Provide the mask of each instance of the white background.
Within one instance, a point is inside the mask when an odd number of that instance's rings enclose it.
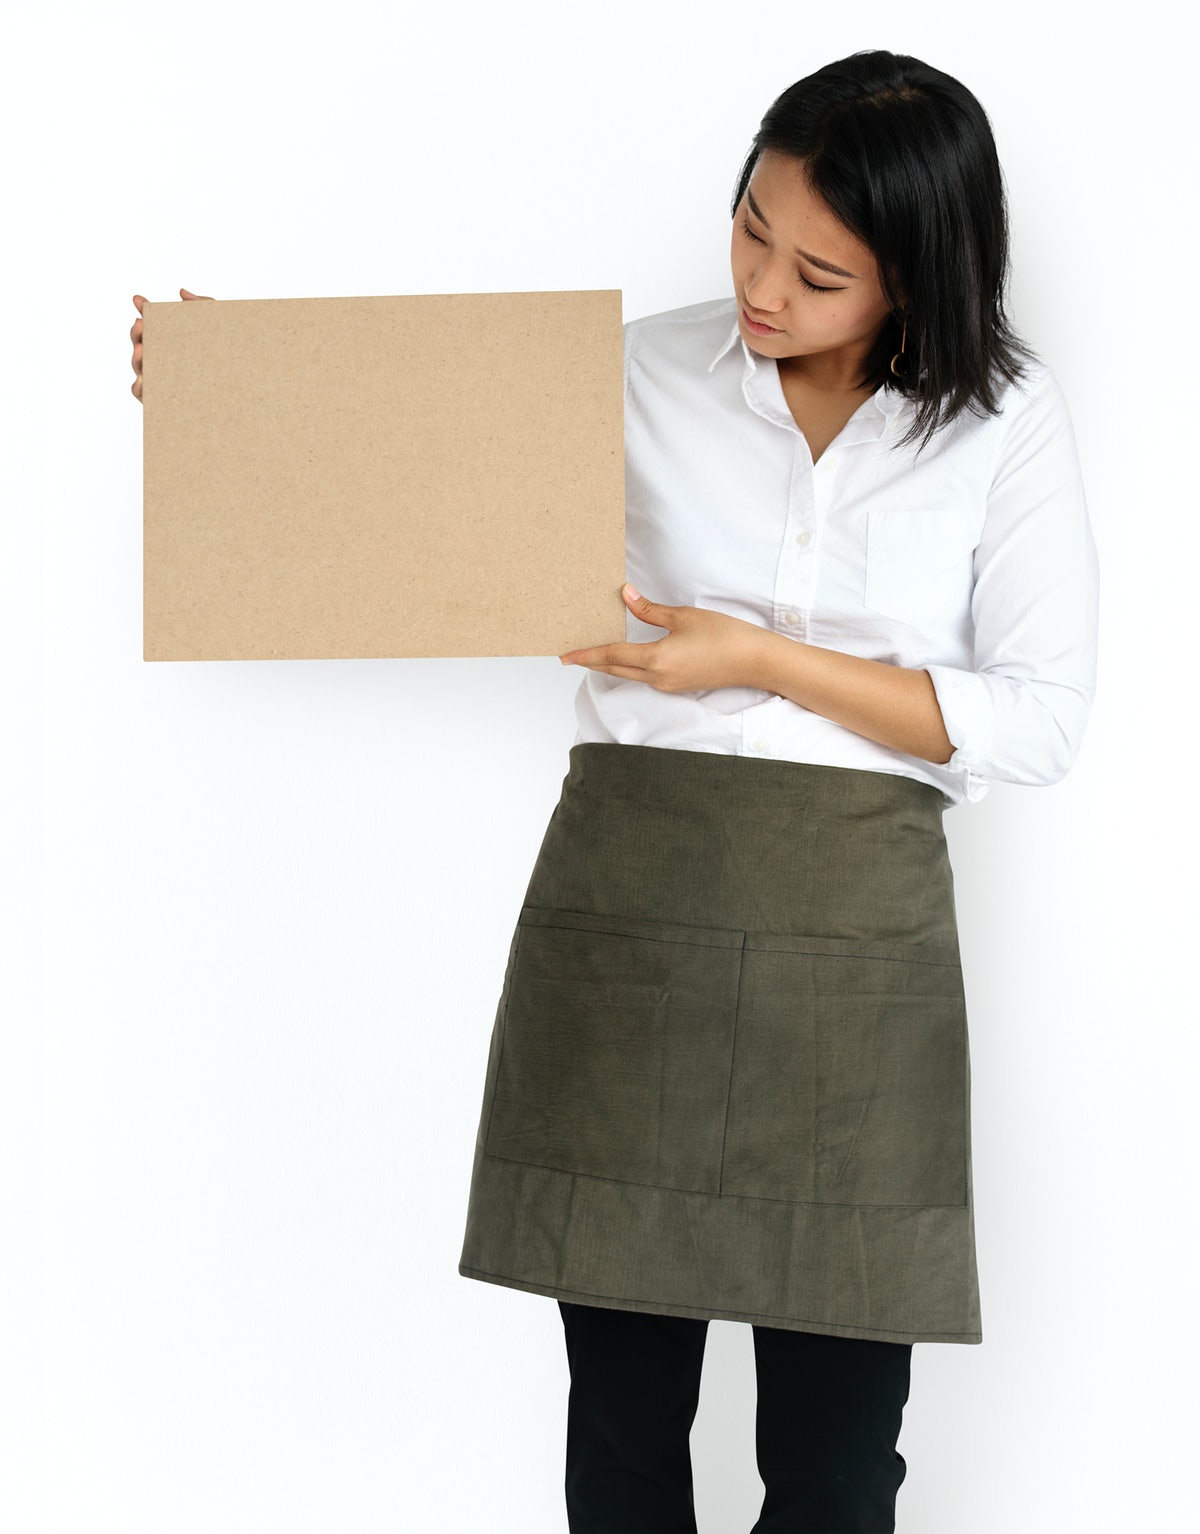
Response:
[[[562,1489],[567,1368],[555,1302],[459,1277],[457,1266],[488,1041],[513,922],[567,763],[578,674],[552,659],[145,664],[141,648],[141,408],[129,392],[131,293],[172,301],[181,286],[226,299],[621,287],[626,318],[725,295],[733,180],[764,110],[795,78],[861,47],[910,52],[963,79],[991,114],[1011,195],[1016,323],[1060,377],[1074,418],[1103,569],[1102,682],[1077,767],[1054,789],[1003,787],[948,814],[969,999],[983,1346],[916,1346],[897,1527],[909,1534],[1026,1534],[1184,1528],[1191,1506],[1193,1258],[1194,985],[1193,684],[1195,295],[1190,103],[1166,4],[1121,12],[1012,0],[1005,7],[674,3],[271,6],[48,5],[7,24],[3,87],[8,192],[5,568],[7,947],[20,1027],[6,1029],[4,1134],[4,1523],[17,1534],[241,1534],[421,1530],[532,1534],[565,1530]],[[700,1534],[745,1534],[762,1498],[753,1456],[754,1383],[750,1328],[712,1322],[694,1449]],[[528,570],[530,604],[557,600]]]

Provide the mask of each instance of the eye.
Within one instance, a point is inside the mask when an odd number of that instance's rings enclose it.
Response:
[[[742,221],[742,227],[746,235],[752,240],[758,243],[764,243],[761,239],[750,230],[748,223],[744,214]]]
[[[816,285],[809,281],[801,271],[797,270],[797,276],[804,287],[813,292],[825,293],[833,291],[841,291],[838,287]],[[745,234],[752,240],[759,244],[766,243],[750,229],[744,214],[741,223]]]

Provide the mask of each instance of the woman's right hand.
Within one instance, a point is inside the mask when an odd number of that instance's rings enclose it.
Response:
[[[140,402],[142,398],[142,320],[143,306],[146,301],[142,295],[133,295],[133,302],[138,311],[138,318],[131,328],[130,336],[133,343],[132,366],[136,376],[130,390]],[[181,288],[180,293],[183,300],[194,300],[204,298],[214,301],[208,295],[197,295]]]

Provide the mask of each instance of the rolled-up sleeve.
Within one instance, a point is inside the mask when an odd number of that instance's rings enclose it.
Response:
[[[954,752],[946,766],[965,773],[967,799],[981,798],[991,780],[1030,785],[1054,784],[1067,773],[1079,751],[1095,691],[1099,580],[1098,564],[1068,407],[1056,379],[1047,369],[1031,390],[1014,401],[988,496],[983,534],[976,549],[972,613],[974,640],[974,669],[935,664],[927,665]]]

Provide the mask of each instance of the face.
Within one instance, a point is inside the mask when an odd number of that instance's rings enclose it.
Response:
[[[760,355],[782,359],[827,355],[830,362],[843,361],[851,372],[868,354],[891,309],[878,281],[874,254],[841,223],[807,183],[802,160],[768,151],[760,155],[734,218],[731,252],[732,277],[739,306],[739,329],[748,346]],[[755,320],[772,329],[754,329]]]

